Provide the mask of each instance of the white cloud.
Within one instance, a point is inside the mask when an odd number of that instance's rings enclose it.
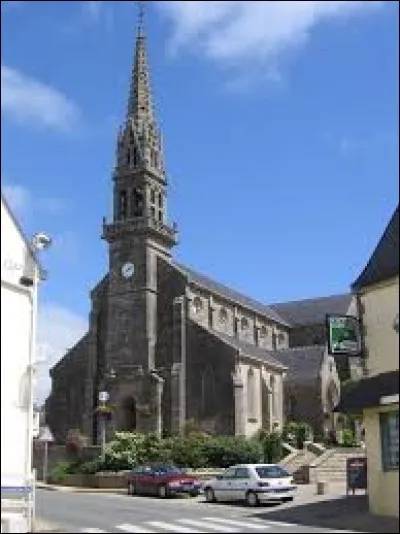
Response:
[[[349,1],[235,1],[165,1],[156,3],[173,22],[172,46],[175,51],[190,45],[210,59],[243,68],[255,63],[264,67],[270,77],[269,67],[275,72],[277,57],[284,52],[292,50],[305,43],[316,26],[325,20],[352,15],[363,12],[369,8],[382,4],[382,2]]]
[[[39,307],[36,358],[38,362],[36,374],[35,396],[35,400],[41,404],[49,394],[51,386],[51,380],[49,374],[50,368],[54,366],[66,352],[70,348],[84,335],[88,327],[88,320],[75,312],[57,304],[49,303]]]
[[[18,217],[26,217],[35,212],[47,213],[51,215],[55,215],[64,212],[67,206],[67,201],[56,197],[41,197],[35,196],[33,192],[23,185],[12,183],[7,183],[2,186],[2,190],[12,210],[16,215]]]
[[[68,131],[78,122],[80,114],[78,109],[74,103],[69,100],[65,95],[54,88],[27,76],[15,69],[2,65],[1,68],[1,108],[3,113],[7,114],[18,122],[39,125],[43,127],[64,131]]]

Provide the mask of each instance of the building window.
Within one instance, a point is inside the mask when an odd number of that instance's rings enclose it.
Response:
[[[280,345],[284,343],[285,339],[285,336],[282,332],[278,334],[278,342]]]
[[[138,151],[136,146],[134,146],[133,149],[133,165],[136,166],[137,166],[139,160],[138,155]]]
[[[219,319],[221,323],[226,323],[228,319],[228,314],[226,309],[225,308],[221,308],[219,312]]]
[[[394,470],[398,470],[399,466],[399,411],[391,411],[380,414],[381,447],[382,461],[382,467],[384,471]]]
[[[155,202],[155,190],[153,189],[151,189],[150,194],[150,199],[152,204],[156,203]]]
[[[163,214],[161,210],[159,210],[158,213],[158,218],[161,223],[163,219]]]
[[[127,195],[126,191],[121,191],[120,194],[120,209],[119,211],[120,215],[120,219],[125,219],[127,215]]]
[[[243,330],[247,330],[249,326],[249,322],[248,322],[247,318],[243,317],[241,320],[241,329]]]
[[[133,189],[132,199],[133,207],[133,216],[138,217],[139,217],[143,216],[143,212],[144,198],[143,191],[142,189],[138,187]]]
[[[152,205],[150,212],[151,212],[151,217],[154,218],[155,218],[155,209]]]
[[[262,338],[266,338],[268,334],[268,332],[266,326],[261,326],[260,331],[260,337]]]
[[[254,420],[257,419],[257,381],[256,376],[253,369],[249,368],[247,376],[247,409],[248,419]]]
[[[275,332],[273,330],[272,335],[272,348],[273,350],[277,350],[277,336]]]
[[[195,297],[193,301],[193,308],[195,313],[200,313],[203,307],[203,303],[201,298],[199,297]]]
[[[164,207],[163,206],[163,197],[162,193],[159,193],[158,196],[158,203],[160,208]]]

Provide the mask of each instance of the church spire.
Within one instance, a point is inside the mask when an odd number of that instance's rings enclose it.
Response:
[[[133,64],[132,69],[131,83],[128,104],[127,115],[127,119],[143,120],[149,123],[154,123],[154,114],[150,86],[148,62],[147,55],[146,38],[144,21],[145,11],[145,1],[137,2],[139,9],[138,26]]]
[[[177,231],[175,226],[169,226],[167,216],[167,185],[162,137],[156,123],[151,96],[144,24],[144,2],[137,2],[139,6],[139,19],[127,111],[126,116],[118,134],[116,156],[116,163],[113,173],[114,200],[113,205],[113,223],[109,224],[105,221],[103,227],[103,237],[110,242],[116,239],[124,239],[134,235],[141,236],[148,234],[168,256],[170,248],[177,242]]]

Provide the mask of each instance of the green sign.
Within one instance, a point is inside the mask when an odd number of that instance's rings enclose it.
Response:
[[[332,355],[341,354],[351,356],[360,356],[362,347],[361,342],[360,326],[359,321],[356,317],[343,315],[327,315],[328,352]]]

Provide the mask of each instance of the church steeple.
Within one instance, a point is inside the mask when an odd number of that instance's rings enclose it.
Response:
[[[116,161],[114,172],[114,186],[113,223],[103,226],[103,237],[110,242],[118,235],[146,234],[156,240],[163,248],[168,249],[176,243],[176,229],[167,224],[166,198],[167,194],[162,137],[157,125],[151,93],[144,21],[144,2],[137,2],[139,6],[139,18],[133,62],[127,110],[125,118],[118,135]]]
[[[153,108],[149,74],[147,54],[146,39],[144,23],[144,2],[138,2],[139,6],[139,19],[134,58],[132,69],[131,83],[128,103],[127,118],[144,120],[148,122],[154,122],[154,112]]]

